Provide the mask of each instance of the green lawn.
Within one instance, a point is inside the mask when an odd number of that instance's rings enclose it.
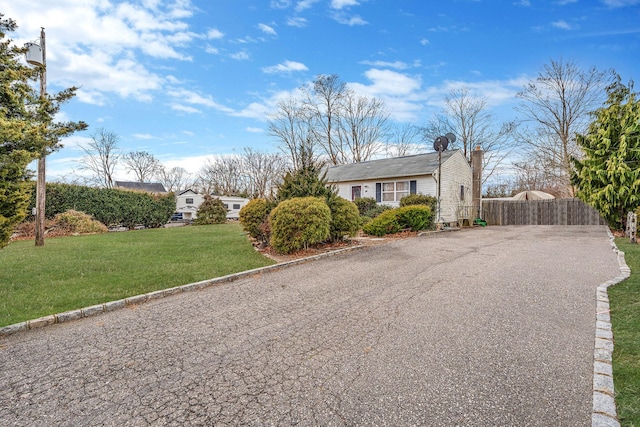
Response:
[[[625,259],[632,272],[630,278],[608,289],[610,301],[612,322],[615,344],[613,356],[614,385],[619,418],[623,426],[635,426],[640,427],[640,245],[629,243],[628,239],[620,238],[615,240],[619,249],[625,253]]]
[[[0,251],[0,327],[48,315],[203,280],[273,264],[274,262],[255,251],[238,224],[178,227],[47,239],[44,247],[36,248],[33,241],[16,241]]]

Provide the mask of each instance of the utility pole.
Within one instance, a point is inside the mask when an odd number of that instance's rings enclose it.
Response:
[[[35,246],[44,246],[45,223],[46,175],[46,147],[43,147],[37,164],[36,201],[35,224]],[[44,27],[41,27],[40,41],[39,45],[33,44],[29,44],[29,49],[27,53],[27,62],[32,65],[40,67],[40,94],[42,101],[46,96],[46,44]]]

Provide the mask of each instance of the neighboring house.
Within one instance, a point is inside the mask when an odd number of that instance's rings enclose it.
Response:
[[[173,218],[185,221],[189,221],[194,220],[197,216],[197,211],[204,200],[204,196],[191,189],[187,189],[176,192],[176,214]],[[238,219],[240,209],[249,202],[250,199],[232,196],[222,196],[212,195],[212,197],[220,199],[227,210],[227,219]]]
[[[330,167],[327,171],[328,182],[337,186],[338,195],[348,200],[367,197],[376,199],[377,203],[397,207],[402,196],[410,194],[422,194],[437,197],[438,185],[439,154],[436,152],[409,156],[376,160]],[[443,151],[441,162],[442,177],[441,188],[441,207],[440,218],[442,222],[459,222],[467,217],[461,218],[468,209],[461,209],[472,205],[472,169],[460,150]]]
[[[133,191],[137,191],[146,192],[154,194],[161,194],[166,193],[165,187],[160,183],[147,183],[135,182],[119,181],[115,181],[115,188],[120,189]]]

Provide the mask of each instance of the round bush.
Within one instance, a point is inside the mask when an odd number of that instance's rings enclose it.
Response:
[[[335,241],[343,238],[346,236],[355,236],[359,229],[361,222],[358,208],[354,203],[341,197],[333,197],[328,204],[331,212],[330,235],[331,239]]]
[[[194,225],[198,225],[221,224],[226,222],[227,209],[224,208],[222,201],[218,198],[214,198],[209,195],[205,195],[203,203],[200,206],[197,212],[197,216],[193,223]]]
[[[287,254],[324,241],[329,237],[330,233],[331,212],[323,198],[310,197],[294,198],[283,201],[271,211],[269,219],[271,231],[270,243],[274,250],[280,253]]]
[[[412,231],[418,231],[426,229],[430,227],[432,223],[432,211],[429,206],[419,205],[411,205],[407,206],[401,207],[396,210],[399,224],[403,228],[411,228]]]
[[[411,194],[401,198],[400,203],[400,207],[408,206],[413,205],[425,205],[430,207],[433,212],[437,209],[437,199],[436,197],[420,194]]]
[[[253,238],[262,242],[267,242],[269,238],[267,225],[269,212],[267,199],[253,199],[243,206],[239,213],[239,220],[245,231]]]
[[[363,230],[366,234],[378,236],[382,236],[386,234],[391,234],[399,232],[402,228],[398,220],[397,209],[390,209],[383,212],[365,225],[364,224]]]

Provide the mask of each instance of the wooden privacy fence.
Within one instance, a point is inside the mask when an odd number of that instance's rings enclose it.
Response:
[[[595,209],[576,198],[569,199],[534,200],[524,201],[500,200],[482,200],[481,217],[490,225],[606,225],[606,222]]]

